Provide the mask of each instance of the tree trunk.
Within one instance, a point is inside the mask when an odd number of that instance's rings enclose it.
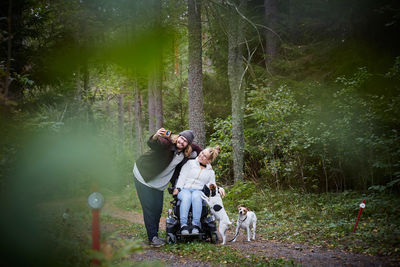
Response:
[[[156,102],[154,88],[154,82],[153,78],[149,76],[148,87],[148,108],[149,124],[148,129],[149,127],[149,133],[150,135],[155,133],[156,131]]]
[[[75,74],[76,92],[76,99],[78,107],[77,109],[77,113],[80,114],[80,111],[82,103],[82,92],[81,79],[80,68],[78,68]]]
[[[149,74],[149,131],[152,135],[155,131],[163,126],[163,112],[162,89],[162,59],[161,54],[154,66],[152,71],[153,72]],[[151,16],[150,21],[152,26],[151,29],[154,30],[158,30],[161,26],[161,0],[151,0],[152,18]],[[151,108],[151,114],[150,112]]]
[[[128,113],[128,134],[129,132],[128,138],[129,150],[132,150],[133,146],[133,126],[132,115],[131,102],[129,101],[127,105]]]
[[[4,101],[5,101],[8,95],[10,83],[10,77],[11,61],[12,41],[11,25],[12,13],[12,0],[9,0],[8,11],[8,16],[7,20],[8,24],[8,29],[7,48],[7,57],[6,70],[4,86]]]
[[[163,124],[163,110],[162,91],[162,72],[160,67],[158,67],[156,71],[156,73],[154,82],[155,88],[154,86],[155,104],[155,111],[156,125],[156,129],[162,128]]]
[[[124,146],[124,116],[123,103],[123,99],[124,97],[122,93],[121,92],[118,96],[118,125],[119,143],[120,147],[119,151],[121,152]]]
[[[242,60],[244,39],[243,22],[233,7],[230,7],[230,23],[228,31],[228,77],[232,103],[232,135],[233,157],[233,161],[234,181],[242,181],[244,176],[243,172],[244,158],[244,139],[243,124],[244,108],[245,92],[244,69]],[[240,0],[239,9],[244,9],[246,4],[246,0]]]
[[[202,42],[201,11],[201,0],[188,0],[188,33],[189,37],[188,58],[188,95],[189,117],[189,128],[193,130],[195,134],[195,142],[204,148],[205,144],[204,115],[203,105],[202,72]]]
[[[269,68],[271,67],[271,62],[276,58],[278,51],[279,42],[278,38],[275,33],[277,29],[277,25],[278,21],[277,16],[278,9],[277,8],[277,0],[264,0],[264,5],[265,15],[264,19],[265,25],[268,29],[265,29],[266,53],[265,57],[266,63],[266,67]]]
[[[179,105],[177,107],[177,112],[179,113],[180,129],[174,129],[179,131],[184,130],[185,126],[185,109],[186,105],[184,99],[184,86],[183,81],[182,72],[181,68],[182,64],[181,60],[179,56],[179,44],[177,40],[175,40],[174,43],[174,58],[175,70],[175,74],[179,79],[178,92],[179,92],[178,96],[179,102],[178,100]]]
[[[88,125],[92,126],[93,128],[94,124],[94,116],[92,108],[92,105],[94,101],[94,97],[91,97],[89,93],[90,88],[90,78],[88,64],[87,59],[86,59],[83,65],[83,86],[84,98],[84,102],[86,106],[86,117]]]
[[[136,159],[142,154],[144,149],[143,146],[143,136],[142,115],[142,110],[141,112],[142,105],[140,93],[136,81],[134,83],[134,112],[135,132],[136,152]]]
[[[301,2],[296,0],[289,0],[288,20],[289,28],[289,35],[290,40],[296,44],[299,42],[299,35],[298,24],[299,24],[298,20],[298,16],[297,12],[299,9],[298,10],[298,5],[302,3]]]

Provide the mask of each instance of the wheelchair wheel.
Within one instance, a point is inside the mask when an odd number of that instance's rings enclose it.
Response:
[[[219,238],[218,237],[217,233],[216,232],[212,232],[214,233],[211,233],[211,243],[215,244],[218,243]]]
[[[167,239],[167,243],[170,244],[175,244],[177,243],[177,239],[175,235],[171,233],[168,233]]]

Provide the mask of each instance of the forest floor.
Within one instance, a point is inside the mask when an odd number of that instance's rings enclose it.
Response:
[[[283,265],[316,266],[400,266],[400,262],[396,260],[386,257],[350,253],[339,249],[330,249],[316,245],[312,246],[298,243],[292,243],[273,240],[268,240],[268,236],[256,235],[256,241],[249,242],[245,241],[243,231],[238,237],[237,243],[229,243],[225,246],[237,252],[242,257],[262,258],[266,260],[266,266],[271,258],[274,265],[280,265],[279,262]],[[177,254],[172,251],[164,248],[173,245],[167,245],[163,248],[153,248],[148,246],[142,238],[143,251],[131,254],[130,259],[135,262],[153,262],[167,265],[168,266],[180,266],[184,265],[193,266],[210,266],[219,265],[226,262],[221,262],[217,264],[211,260],[206,261],[192,257],[188,254]],[[118,220],[117,223],[112,220],[108,220],[102,221],[102,225],[103,231],[108,232],[117,231],[120,226],[125,223],[143,225],[143,215],[134,211],[127,211],[113,205],[113,201],[109,201],[102,210],[102,214]],[[234,236],[234,225],[227,231],[227,241]],[[132,238],[126,230],[125,232],[119,232],[119,238],[126,239]],[[161,218],[160,229],[165,229],[165,218]],[[214,246],[222,246],[220,243]],[[278,259],[282,261],[275,261]]]

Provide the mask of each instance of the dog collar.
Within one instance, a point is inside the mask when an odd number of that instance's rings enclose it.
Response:
[[[241,221],[239,218],[239,222],[242,223],[247,219],[247,214],[246,217]]]

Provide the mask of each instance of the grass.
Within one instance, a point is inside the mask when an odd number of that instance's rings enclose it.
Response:
[[[120,195],[119,193],[118,200],[114,201],[114,205],[125,210],[129,211],[133,211],[141,213],[142,211],[141,207],[140,202],[137,195],[135,186],[133,185],[129,185],[124,188],[124,189]],[[168,209],[172,206],[170,203],[173,199],[171,195],[166,191],[164,192],[163,211],[163,215],[166,214]]]
[[[241,253],[233,248],[226,246],[217,246],[213,244],[205,242],[192,242],[190,243],[180,243],[173,245],[166,245],[161,249],[167,252],[171,252],[179,256],[184,256],[192,258],[198,260],[205,261],[214,265],[226,264],[230,266],[283,266],[281,265],[289,266],[293,266],[294,262],[290,260],[284,259],[270,259],[264,256],[256,255],[251,255],[245,256]]]
[[[293,266],[294,264],[291,260],[283,259],[272,259],[262,256],[256,256],[252,255],[248,257],[245,257],[239,252],[233,248],[226,246],[217,246],[214,244],[199,241],[199,242],[180,243],[172,245],[168,244],[159,249],[166,253],[171,253],[178,257],[184,257],[188,259],[193,259],[203,261],[217,266],[226,264],[232,266]],[[114,218],[105,215],[102,219],[105,224],[113,224],[117,230],[113,235],[119,236],[129,240],[135,240],[140,243],[148,241],[147,240],[145,229],[143,225],[136,224],[132,224],[124,220]],[[150,266],[159,266],[160,262],[149,262]],[[165,231],[161,231],[159,236],[165,236]],[[119,263],[122,264],[124,260]]]
[[[258,230],[268,239],[290,242],[299,242],[326,247],[343,249],[352,252],[389,256],[393,258],[400,258],[400,206],[400,196],[370,192],[366,194],[348,191],[341,193],[315,194],[292,191],[283,191],[261,190],[254,183],[242,183],[226,190],[228,194],[224,202],[229,214],[236,213],[235,206],[242,204],[257,212],[258,220]],[[359,205],[364,198],[367,207],[363,210],[356,232],[352,232],[359,210]]]
[[[290,190],[277,191],[264,189],[253,183],[239,183],[234,186],[226,189],[227,195],[224,200],[224,204],[231,219],[236,219],[236,206],[240,204],[244,205],[255,211],[258,217],[258,231],[266,240],[276,240],[284,242],[295,242],[331,248],[337,248],[352,252],[376,255],[388,256],[392,258],[400,258],[400,208],[398,204],[400,200],[400,195],[371,192],[346,191],[342,193],[330,193],[324,194],[302,193],[298,191]],[[131,188],[129,190],[125,190],[118,205],[123,208],[129,206],[128,210],[132,210],[132,206],[139,207],[135,211],[141,212],[139,201],[134,204],[135,190]],[[366,202],[366,207],[363,211],[355,233],[352,232],[359,210],[359,205],[364,198]],[[166,212],[170,205],[171,197],[167,192],[164,196],[164,205],[163,216],[166,216]]]
[[[25,227],[34,232],[30,234],[36,238],[30,242],[23,240],[24,244],[21,243],[19,248],[12,252],[8,257],[15,263],[22,263],[18,265],[29,265],[33,262],[38,266],[89,266],[93,257],[101,260],[101,266],[132,266],[132,262],[129,258],[130,255],[143,249],[142,243],[147,239],[144,227],[142,225],[132,224],[125,220],[117,219],[100,213],[101,235],[101,252],[92,251],[91,229],[92,215],[85,198],[77,198],[79,199],[57,200],[39,204],[31,217],[25,216],[24,223]],[[139,266],[164,266],[161,262],[155,261],[153,262],[142,262]],[[103,247],[108,245],[112,248],[112,254],[104,253]],[[65,221],[62,217],[67,207],[69,210],[69,216]],[[15,233],[15,235],[21,235],[22,233]],[[26,235],[25,239],[31,237]]]

